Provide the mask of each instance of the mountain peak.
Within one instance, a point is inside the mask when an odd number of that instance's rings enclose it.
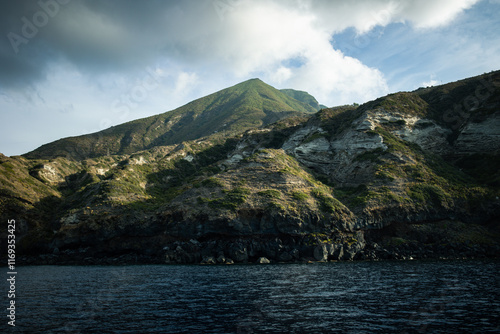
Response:
[[[250,79],[249,79],[240,83],[241,84],[253,82],[254,83],[266,83],[259,78],[252,78]]]
[[[276,89],[259,78],[252,78],[227,88],[225,89],[234,89],[245,90],[258,89],[256,88],[263,89],[267,89],[276,90]]]
[[[253,78],[196,100],[169,112],[129,122],[93,134],[63,139],[44,145],[24,156],[31,158],[41,158],[48,159],[60,156],[71,157],[75,159],[82,159],[110,154],[127,154],[158,146],[171,145],[212,135],[225,136],[241,133],[249,129],[264,126],[277,121],[285,117],[315,112],[317,109],[265,83],[260,78]]]

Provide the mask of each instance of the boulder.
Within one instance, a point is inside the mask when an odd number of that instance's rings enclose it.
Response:
[[[216,264],[217,262],[215,258],[213,257],[204,257],[202,261],[201,260],[201,264]]]
[[[293,260],[293,256],[288,252],[284,252],[279,255],[278,260],[282,262],[288,262]]]
[[[248,256],[247,247],[241,242],[237,241],[230,246],[229,250],[229,254],[232,259],[236,262],[244,262],[248,261]]]
[[[343,246],[342,244],[332,244],[330,245],[329,254],[330,258],[334,260],[340,260],[342,259],[344,255],[344,251]]]
[[[327,248],[325,244],[318,244],[314,249],[314,257],[316,261],[327,261],[328,257],[328,253]]]

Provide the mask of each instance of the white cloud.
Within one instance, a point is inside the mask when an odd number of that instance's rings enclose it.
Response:
[[[291,5],[289,1],[238,1],[226,8],[222,20],[204,33],[203,38],[211,42],[209,44],[197,38],[191,39],[189,43],[196,42],[203,57],[200,61],[202,64],[215,59],[221,60],[221,64],[237,78],[245,79],[251,76],[260,76],[270,84],[306,90],[315,96],[323,103],[330,105],[365,101],[375,98],[388,92],[388,86],[382,73],[378,70],[367,66],[356,59],[344,56],[340,51],[334,49],[330,42],[335,33],[352,26],[360,33],[368,32],[376,26],[385,26],[394,22],[409,22],[417,28],[430,28],[447,24],[463,10],[472,6],[478,0],[421,0],[405,1],[383,0],[365,0],[353,2],[335,1],[311,1],[303,0]],[[286,62],[299,57],[302,61],[301,66],[289,67]],[[181,51],[189,48],[183,40],[175,40]]]
[[[186,96],[187,95],[198,85],[199,81],[198,74],[194,73],[181,72],[178,76],[175,86],[174,93],[176,95]]]
[[[401,2],[401,10],[399,15],[402,20],[407,20],[413,23],[418,28],[432,28],[448,24],[460,13],[464,10],[469,8],[480,0],[442,0],[438,1],[434,0],[420,0],[416,1]]]
[[[439,81],[432,79],[431,80],[424,82],[421,84],[421,87],[430,87],[435,86],[439,84]]]
[[[312,12],[306,12],[290,7],[284,7],[272,2],[259,2],[257,6],[252,2],[245,2],[232,10],[225,18],[225,28],[219,36],[214,36],[214,48],[210,51],[224,59],[224,65],[230,67],[237,77],[260,76],[270,84],[306,90],[317,98],[323,103],[331,105],[365,101],[387,92],[387,86],[381,73],[364,65],[356,59],[346,57],[339,51],[334,49],[330,42],[331,32],[317,25],[317,16]],[[300,64],[293,68],[283,65],[295,58],[301,59]]]
[[[326,27],[333,32],[338,32],[350,27],[354,27],[359,33],[365,33],[377,26],[385,26],[391,23],[398,22],[411,22],[415,27],[422,28],[431,28],[441,26],[449,23],[462,11],[471,7],[480,0],[361,0],[348,2],[342,1],[317,1],[307,0],[309,12],[312,12],[320,18],[319,25]]]
[[[274,72],[269,75],[270,80],[277,83],[281,85],[282,84],[287,81],[291,78],[293,74],[291,69],[287,67],[283,66],[278,67]]]

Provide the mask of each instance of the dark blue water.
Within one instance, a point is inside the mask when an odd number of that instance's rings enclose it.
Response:
[[[489,333],[500,333],[500,261],[466,261],[424,262],[412,261],[408,262],[365,262],[314,264],[206,266],[182,266],[160,265],[128,266],[36,266],[19,268],[16,285],[16,330],[8,327],[6,315],[0,330],[35,333]]]

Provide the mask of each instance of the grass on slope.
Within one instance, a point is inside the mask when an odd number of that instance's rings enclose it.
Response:
[[[316,112],[314,108],[309,105],[299,101],[257,79],[252,79],[196,100],[169,112],[125,123],[94,134],[63,139],[44,145],[24,156],[31,158],[52,158],[58,156],[64,156],[80,160],[85,158],[117,154],[128,154],[157,146],[176,144],[184,141],[193,140],[216,133],[226,137],[240,133],[248,129],[266,125],[288,116]]]

